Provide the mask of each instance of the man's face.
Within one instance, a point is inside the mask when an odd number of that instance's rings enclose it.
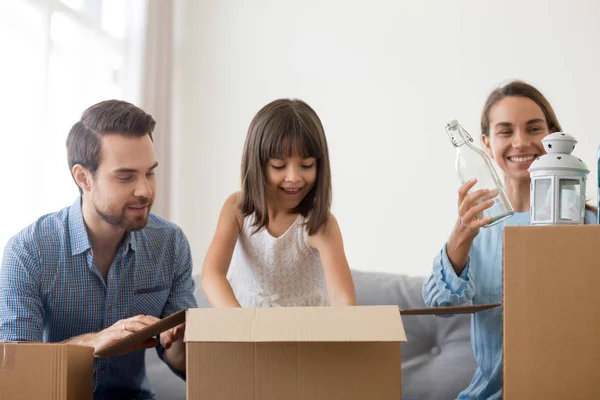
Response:
[[[145,227],[151,207],[155,197],[156,183],[154,171],[157,165],[151,139],[148,135],[138,138],[127,138],[117,134],[110,134],[102,137],[99,165],[93,177],[90,196],[94,208],[101,219],[114,226],[129,231],[136,231]]]

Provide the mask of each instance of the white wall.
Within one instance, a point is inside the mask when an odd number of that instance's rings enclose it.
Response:
[[[589,197],[595,201],[596,166],[595,155],[600,141],[597,119],[600,103],[600,1],[527,0],[498,2],[475,0],[382,1],[312,0],[295,1],[265,0],[176,0],[176,19],[174,180],[171,187],[174,197],[172,218],[182,226],[191,242],[196,268],[200,268],[215,227],[220,207],[227,195],[239,188],[239,167],[246,130],[254,114],[269,101],[281,97],[298,97],[312,105],[323,120],[330,147],[334,190],[333,212],[340,222],[351,267],[418,275],[428,274],[432,260],[448,237],[455,220],[458,182],[453,168],[454,150],[443,129],[448,120],[456,118],[475,136],[479,136],[479,116],[488,92],[506,79],[521,78],[538,87],[552,103],[565,130],[580,140],[575,152],[591,169]]]

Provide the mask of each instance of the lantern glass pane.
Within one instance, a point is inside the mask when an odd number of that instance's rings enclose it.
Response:
[[[581,214],[581,187],[579,179],[559,179],[559,218],[562,220],[579,221]]]
[[[552,179],[550,178],[535,179],[534,196],[534,219],[537,221],[547,221],[551,220],[552,212],[553,191],[552,190]]]

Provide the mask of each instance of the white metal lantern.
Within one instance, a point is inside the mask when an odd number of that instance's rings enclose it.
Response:
[[[589,171],[584,162],[571,154],[577,142],[573,136],[560,132],[556,132],[545,137],[542,141],[544,147],[548,154],[543,155],[535,160],[528,170],[531,176],[530,197],[530,225],[584,224],[586,181]]]

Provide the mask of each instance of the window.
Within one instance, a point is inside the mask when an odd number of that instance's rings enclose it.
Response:
[[[56,211],[71,204],[79,195],[67,166],[65,142],[69,129],[78,119],[85,108],[101,100],[116,98],[137,102],[141,59],[143,17],[145,2],[140,0],[12,0],[0,2],[0,48],[3,54],[0,72],[2,123],[0,138],[0,154],[2,222],[0,226],[0,246],[3,247],[9,238],[43,214]]]
[[[534,220],[538,222],[552,222],[552,213],[554,197],[552,187],[553,178],[538,178],[533,180],[534,188]]]
[[[559,178],[559,219],[567,221],[578,221],[582,220],[583,208],[584,203],[581,198],[581,184],[579,179],[567,178]]]

